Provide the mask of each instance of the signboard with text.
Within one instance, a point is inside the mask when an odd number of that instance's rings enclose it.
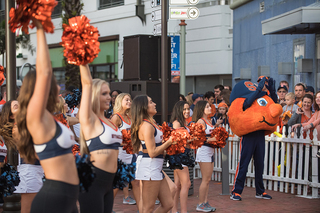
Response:
[[[180,76],[180,36],[176,35],[174,36],[170,36],[171,40],[171,74],[172,80],[175,78],[180,78],[177,76]]]

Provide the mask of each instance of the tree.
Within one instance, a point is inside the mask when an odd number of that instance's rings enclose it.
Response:
[[[32,44],[30,40],[30,35],[24,34],[22,31],[22,34],[18,36],[16,36],[16,49],[19,49],[20,45],[23,48],[28,49],[29,52],[33,55],[36,50],[36,49]],[[3,20],[0,25],[0,55],[2,55],[2,65],[4,65],[4,55],[6,51],[6,46],[5,39],[6,41],[5,23],[6,25],[5,20]]]
[[[62,16],[62,23],[67,24],[68,24],[68,19],[69,19],[76,16],[80,16],[83,8],[83,3],[79,0],[63,0],[61,1],[62,11],[64,11],[64,12]],[[68,63],[66,58],[64,58],[65,66],[65,78],[66,82],[65,85],[66,88],[71,85],[75,86],[80,89],[80,74],[79,67],[75,65],[69,64]]]

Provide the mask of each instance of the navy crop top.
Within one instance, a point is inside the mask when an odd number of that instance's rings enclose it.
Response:
[[[75,138],[73,132],[67,127],[61,123],[56,121],[55,120],[56,126],[56,132],[53,138],[49,141],[43,144],[38,145],[34,143],[34,148],[40,160],[42,160],[70,153],[72,153],[72,147],[75,143]]]
[[[144,119],[144,121],[149,123],[153,126],[155,130],[154,134],[155,140],[155,146],[157,147],[162,145],[162,141],[163,135],[162,131],[160,130],[158,126],[156,126],[147,120]],[[142,155],[144,157],[150,157],[148,153],[144,153],[141,151],[140,150],[139,155]],[[141,141],[141,144],[143,149],[147,149],[145,143],[145,141]],[[155,157],[156,158],[163,158],[163,155],[161,154]]]
[[[122,133],[121,133],[119,128],[114,125],[114,128],[111,127],[105,123],[100,119],[101,122],[103,126],[103,131],[100,135],[96,137],[86,141],[88,148],[90,152],[103,149],[113,149],[118,150],[119,147],[122,142]]]

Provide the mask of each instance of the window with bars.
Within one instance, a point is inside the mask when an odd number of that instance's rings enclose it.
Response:
[[[105,80],[108,82],[113,82],[118,80],[118,78],[115,72],[115,65],[117,65],[117,63],[109,63],[111,64],[93,65],[89,65],[91,73],[93,78],[97,78]]]
[[[99,0],[99,9],[103,9],[112,7],[116,7],[119,6],[124,5],[124,0]]]
[[[52,13],[51,18],[60,18],[62,13],[62,11],[61,0],[57,0],[58,2],[58,3],[54,9],[54,11]]]

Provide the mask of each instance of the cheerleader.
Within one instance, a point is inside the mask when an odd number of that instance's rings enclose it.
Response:
[[[19,163],[17,169],[19,173],[20,182],[16,189],[14,193],[21,193],[21,213],[29,213],[31,208],[31,204],[34,198],[41,188],[43,184],[42,180],[44,173],[39,161],[38,159],[34,164],[26,164],[19,156]],[[14,125],[14,118],[19,107],[18,101],[14,100],[9,101],[3,105],[0,126],[1,124],[1,135],[3,135],[5,139],[5,143],[7,144],[9,148],[16,150],[17,140],[18,142],[20,138],[17,129],[16,125]]]
[[[26,163],[34,163],[38,157],[45,174],[46,180],[42,187],[33,200],[31,207],[31,213],[39,212],[54,213],[58,212],[63,213],[77,212],[76,202],[79,195],[79,180],[74,157],[70,149],[75,142],[73,133],[65,126],[55,120],[52,114],[58,101],[60,87],[58,86],[53,74],[50,59],[49,52],[43,27],[39,21],[34,19],[33,22],[36,26],[37,30],[37,46],[36,71],[29,71],[25,77],[22,85],[18,99],[20,105],[19,110],[16,116],[16,120],[20,135],[19,146],[19,152],[21,156]]]
[[[116,97],[115,102],[113,109],[113,113],[114,113],[111,119],[112,122],[122,131],[123,129],[128,130],[131,128],[130,110],[131,106],[131,102],[132,102],[130,94],[126,93],[121,93]],[[128,187],[123,188],[124,196],[123,200],[123,204],[128,204],[133,205],[137,203],[138,203],[140,197],[139,188],[139,181],[135,180],[131,182],[133,193],[135,200],[129,196]],[[136,155],[134,154],[127,154],[126,150],[125,149],[124,151],[122,147],[119,147],[119,152],[118,159],[127,164],[131,164],[135,162],[136,162]],[[115,197],[119,189],[117,188],[115,189],[114,190],[114,197]]]
[[[202,181],[199,188],[199,202],[196,209],[198,211],[206,212],[215,211],[215,208],[210,206],[207,199],[209,187],[209,183],[211,179],[212,174],[214,165],[214,149],[208,144],[204,142],[204,145],[197,149],[196,160],[199,164],[202,176]],[[207,135],[208,141],[216,139],[214,138],[208,138],[211,132],[214,128],[209,119],[208,121],[208,116],[211,112],[210,104],[206,101],[199,101],[194,108],[194,112],[192,117],[192,121],[202,124],[205,128],[205,131]]]
[[[187,213],[187,206],[188,192],[191,185],[189,170],[187,166],[183,165],[183,170],[177,169],[174,170],[174,180],[177,187],[177,193],[175,194],[174,201],[174,205],[172,209],[172,212],[177,212],[178,205],[179,199],[179,194],[180,196],[181,213]],[[180,128],[184,128],[188,129],[187,126],[188,124],[186,120],[190,117],[190,109],[189,104],[185,101],[180,101],[175,104],[171,118],[171,123],[173,124],[173,128],[176,129]],[[187,145],[185,152],[190,152],[190,147]]]
[[[80,69],[82,88],[82,94],[79,114],[79,118],[81,127],[80,146],[80,150],[81,154],[88,153],[90,152],[90,159],[93,164],[96,177],[88,191],[80,194],[79,199],[81,213],[111,213],[113,205],[113,182],[117,166],[118,151],[119,147],[122,142],[122,134],[117,126],[104,116],[104,111],[109,109],[111,97],[110,96],[110,89],[108,84],[106,81],[98,79],[92,79],[88,65],[80,65]]]
[[[173,206],[172,198],[167,180],[162,172],[162,169],[164,160],[163,158],[164,150],[172,144],[172,140],[170,137],[166,142],[162,143],[162,137],[163,135],[160,129],[153,119],[153,117],[157,112],[156,105],[151,98],[145,95],[135,97],[133,101],[131,109],[132,126],[131,127],[131,138],[134,152],[140,152],[137,161],[136,179],[141,180],[142,186],[142,210],[143,213],[148,213],[153,212],[157,196],[162,204],[157,208],[156,212],[168,212]]]

